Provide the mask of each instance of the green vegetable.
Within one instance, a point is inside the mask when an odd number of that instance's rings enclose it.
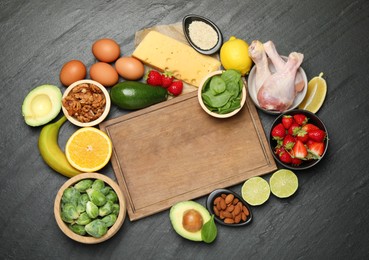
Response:
[[[106,204],[99,208],[99,216],[103,217],[109,214],[113,211],[113,202],[109,201],[107,201]]]
[[[91,186],[93,182],[93,181],[89,179],[84,179],[86,180],[82,180],[75,184],[74,187],[76,189],[81,193],[86,191],[87,189],[91,188]]]
[[[86,191],[91,202],[92,202],[97,206],[103,206],[106,202],[106,198],[105,196],[101,191],[91,188]]]
[[[101,220],[99,219],[95,219],[97,220],[94,220],[85,226],[85,229],[88,234],[92,236],[97,238],[101,237],[107,233],[108,228],[105,223]]]
[[[112,214],[118,215],[119,214],[120,208],[119,204],[115,204],[117,203],[113,204]]]
[[[81,235],[88,235],[96,237],[100,237],[106,233],[109,227],[111,227],[116,221],[119,214],[120,207],[118,203],[118,199],[117,195],[113,189],[103,181],[98,179],[86,179],[78,182],[64,191],[61,200],[61,206],[60,215],[62,219],[74,233]]]
[[[106,198],[107,200],[112,202],[115,203],[118,201],[118,198],[116,194],[112,189],[106,196]]]
[[[241,100],[243,84],[241,76],[241,73],[235,70],[226,70],[219,76],[214,76],[209,79],[205,82],[204,87],[202,91],[202,98],[206,106],[210,111],[215,112],[221,114],[225,114],[233,111],[237,109],[241,106]]]
[[[86,234],[86,231],[84,226],[82,225],[75,224],[71,224],[67,226],[75,233],[83,236],[84,235]]]
[[[92,185],[92,189],[98,190],[99,191],[105,187],[105,185],[104,181],[100,180],[101,179],[96,179],[93,183]]]
[[[203,241],[207,243],[211,243],[216,239],[217,235],[217,228],[214,221],[214,215],[212,215],[210,220],[203,225],[201,232],[201,236]]]
[[[83,225],[85,225],[91,222],[91,219],[87,213],[88,212],[83,212],[78,218],[76,221],[76,224]]]
[[[114,190],[109,186],[106,186],[100,190],[105,196],[110,192],[108,191],[110,191]]]
[[[131,81],[125,81],[117,84],[111,88],[110,95],[112,103],[123,109],[132,110],[140,109],[166,100],[168,96],[168,93],[166,89],[161,87],[154,87],[147,84],[141,82]]]
[[[81,195],[79,191],[76,188],[72,187],[68,187],[63,193],[62,198],[62,202],[65,203],[71,203],[76,206],[77,206],[78,200]]]
[[[94,219],[98,216],[99,212],[99,209],[98,208],[93,202],[89,201],[86,204],[86,212],[90,218]]]
[[[101,219],[105,224],[107,227],[111,227],[116,221],[117,220],[117,216],[115,214],[112,214],[108,215]]]

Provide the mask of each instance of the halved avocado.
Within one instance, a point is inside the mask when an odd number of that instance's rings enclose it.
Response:
[[[170,219],[173,227],[176,232],[181,236],[189,240],[196,241],[202,241],[201,231],[204,224],[209,221],[211,217],[207,209],[201,205],[193,201],[184,201],[173,205],[170,211]]]
[[[33,126],[38,126],[43,125],[49,122],[55,118],[59,113],[61,109],[62,103],[62,95],[61,91],[57,86],[51,85],[41,85],[31,90],[25,98],[23,102],[22,108],[22,112],[25,121],[28,125]]]

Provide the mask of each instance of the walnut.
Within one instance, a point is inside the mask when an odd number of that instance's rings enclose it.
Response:
[[[93,84],[82,83],[74,87],[62,101],[63,107],[67,110],[68,114],[83,123],[90,122],[95,120],[99,118],[103,113],[105,109],[106,100],[104,94],[100,88]]]

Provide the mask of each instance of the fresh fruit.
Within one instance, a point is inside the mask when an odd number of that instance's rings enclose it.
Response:
[[[302,129],[308,133],[313,130],[316,130],[320,128],[316,126],[316,125],[308,123],[309,124],[304,124],[306,125],[302,126]]]
[[[172,83],[174,79],[173,74],[171,72],[165,71],[162,75],[161,73],[162,81],[162,82],[161,86],[165,88],[168,88]]]
[[[30,126],[38,126],[43,125],[49,122],[55,118],[59,113],[61,109],[62,103],[62,94],[60,90],[57,86],[51,85],[42,85],[35,88],[28,93],[23,102],[22,107],[22,112],[25,122]]]
[[[100,130],[96,128],[92,127],[85,127],[80,129],[73,133],[71,137],[67,141],[65,150],[67,159],[72,166],[81,171],[86,172],[94,172],[99,170],[105,166],[109,161],[111,157],[112,153],[112,143],[110,139],[107,134]]]
[[[282,123],[284,127],[284,128],[288,130],[291,126],[294,121],[293,117],[290,115],[284,115],[282,118]]]
[[[43,127],[40,134],[38,142],[38,146],[41,156],[47,165],[57,172],[67,177],[72,177],[82,173],[82,172],[74,168],[68,161],[64,152],[60,148],[58,144],[58,139],[59,131],[61,127],[67,119],[64,116],[54,123],[49,124]]]
[[[272,130],[272,133],[271,134],[273,138],[273,139],[277,140],[281,140],[285,137],[286,133],[286,131],[282,123],[277,124]]]
[[[293,122],[291,126],[288,130],[288,134],[293,135],[291,136],[296,136],[300,130],[301,129],[300,125],[295,122]]]
[[[317,130],[312,130],[308,132],[308,135],[311,140],[318,142],[323,142],[326,136],[326,135],[325,131],[324,131],[320,129],[315,129]]]
[[[249,46],[247,42],[241,39],[231,36],[230,39],[223,44],[220,50],[220,59],[222,64],[225,69],[234,69],[239,71],[243,76],[249,74],[250,70],[253,63],[252,59],[249,57],[248,50]]]
[[[306,124],[308,120],[307,116],[303,114],[295,114],[293,117],[295,122],[299,125],[301,126]]]
[[[162,84],[162,76],[160,72],[154,70],[150,70],[148,74],[147,73],[147,77],[146,81],[147,83],[148,84],[152,86],[161,86]]]
[[[299,166],[302,162],[302,160],[298,158],[292,158],[291,161],[291,165],[295,166]]]
[[[160,87],[155,87],[141,82],[131,81],[125,81],[119,83],[112,87],[110,94],[111,99],[112,103],[123,109],[132,110],[141,109],[160,102],[167,100],[168,94],[167,89]]]
[[[288,150],[291,150],[295,144],[296,140],[294,137],[288,134],[288,136],[287,134],[283,140],[283,147]]]
[[[322,142],[310,142],[308,145],[309,154],[310,153],[312,154],[314,158],[320,158],[324,152],[325,144]]]
[[[306,143],[308,141],[309,137],[307,132],[302,128],[298,131],[296,138],[297,136],[297,139],[304,143]]]
[[[278,155],[280,160],[281,160],[281,162],[288,164],[292,163],[292,158],[290,154],[284,149],[282,149],[279,153]]]
[[[316,113],[320,108],[323,104],[325,99],[327,90],[327,86],[326,81],[322,78],[323,74],[324,73],[320,73],[318,77],[315,77],[309,81],[306,95],[302,102],[300,103],[299,108],[302,109],[307,110],[313,113]]]
[[[202,231],[203,225],[209,221],[211,217],[207,209],[200,204],[196,202],[192,201],[183,201],[177,203],[171,207],[170,212],[170,220],[173,227],[177,234],[189,240],[196,241],[202,241]]]
[[[281,198],[287,198],[291,196],[297,191],[298,187],[298,179],[296,175],[290,170],[285,169],[281,169],[281,170],[276,171],[271,177],[269,181],[271,191],[276,197]]]
[[[176,96],[180,95],[182,93],[183,89],[183,82],[181,81],[175,81],[168,87],[168,91],[171,95]]]
[[[270,195],[270,189],[269,185],[267,181],[260,177],[253,177],[249,179],[243,184],[243,185],[241,189],[242,196],[245,201],[249,204],[253,206],[256,206],[261,205],[267,201]]]
[[[307,149],[304,144],[299,140],[298,139],[293,147],[293,156],[300,159],[305,159],[308,154]]]

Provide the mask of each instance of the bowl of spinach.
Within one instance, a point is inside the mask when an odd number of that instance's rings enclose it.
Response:
[[[238,113],[242,108],[246,100],[246,89],[241,73],[235,70],[230,69],[228,70],[212,72],[204,78],[198,89],[198,99],[201,106],[205,112],[214,117],[221,118],[228,118]]]

